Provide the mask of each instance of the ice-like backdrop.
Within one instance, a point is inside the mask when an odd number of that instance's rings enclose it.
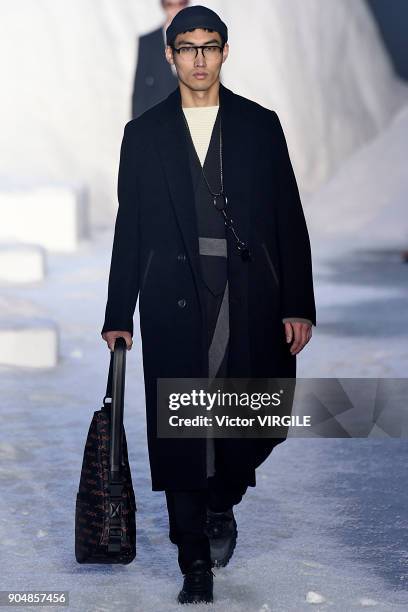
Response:
[[[3,556],[1,589],[68,589],[72,612],[179,610],[175,598],[181,584],[176,547],[169,542],[164,494],[150,491],[139,315],[136,308],[134,346],[126,358],[125,423],[137,503],[137,559],[127,567],[82,567],[74,558],[74,510],[84,445],[92,413],[102,405],[110,354],[100,336],[104,316],[116,199],[117,164],[124,124],[128,121],[138,35],[157,27],[163,18],[158,0],[0,0],[0,213],[0,387],[2,391],[0,450],[0,540]],[[230,28],[230,55],[221,72],[225,86],[278,112],[283,124],[299,183],[311,237],[318,324],[298,361],[298,377],[405,377],[408,366],[407,266],[401,264],[398,248],[408,246],[407,199],[408,88],[396,78],[365,0],[219,0],[204,3],[219,12]],[[406,439],[377,439],[375,430],[369,439],[287,440],[258,471],[256,484],[236,509],[239,539],[231,564],[215,572],[215,603],[217,612],[305,612],[314,609],[342,612],[372,607],[379,612],[408,610],[406,534],[407,487],[402,486],[407,464]],[[86,189],[90,190],[92,225],[106,227],[82,242],[88,219]]]
[[[124,125],[130,117],[130,99],[137,52],[137,36],[159,26],[163,16],[157,0],[0,0],[0,70],[2,77],[2,94],[0,98],[0,184],[28,184],[57,182],[69,185],[86,185],[90,193],[90,215],[93,225],[110,225],[116,208],[116,180],[119,149]],[[283,122],[300,188],[311,193],[352,153],[386,127],[395,113],[408,99],[407,88],[395,77],[375,23],[364,0],[339,0],[328,2],[320,0],[258,0],[251,2],[232,0],[201,2],[217,11],[229,26],[230,55],[222,70],[223,83],[234,91],[277,111]]]

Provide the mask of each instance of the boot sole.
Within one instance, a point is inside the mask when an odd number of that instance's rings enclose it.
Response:
[[[213,597],[201,598],[191,598],[185,599],[177,597],[176,601],[180,604],[199,603],[213,603]]]

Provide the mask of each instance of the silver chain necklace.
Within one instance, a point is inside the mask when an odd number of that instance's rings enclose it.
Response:
[[[200,160],[199,160],[201,171],[210,193],[213,197],[213,203],[216,209],[220,211],[224,218],[224,223],[226,227],[230,229],[233,234],[236,241],[237,247],[243,261],[247,261],[251,259],[251,254],[248,245],[244,242],[240,240],[233,226],[233,219],[227,215],[226,209],[228,201],[227,197],[224,193],[223,176],[222,147],[222,140],[221,117],[220,115],[219,128],[219,144],[220,142],[219,150],[220,168],[221,190],[219,193],[213,192],[205,175],[203,167]],[[193,142],[189,126],[183,111],[182,111],[183,119],[191,139],[195,151],[194,141]],[[217,204],[217,197],[221,197],[223,201],[220,208]],[[198,154],[196,152],[198,160]]]

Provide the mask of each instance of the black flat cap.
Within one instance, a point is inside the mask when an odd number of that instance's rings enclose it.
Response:
[[[167,45],[171,45],[179,33],[198,28],[207,28],[215,31],[219,33],[224,43],[228,41],[228,30],[225,24],[215,12],[208,8],[200,5],[185,7],[177,13],[166,30],[166,39]]]

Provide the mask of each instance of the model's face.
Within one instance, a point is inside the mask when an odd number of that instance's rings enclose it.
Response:
[[[166,58],[168,62],[175,65],[177,71],[178,77],[183,84],[194,91],[205,91],[209,89],[218,78],[223,62],[227,59],[229,47],[227,42],[222,51],[218,47],[222,47],[222,40],[219,32],[209,32],[202,29],[193,30],[195,31],[178,34],[174,42],[174,47],[177,49],[184,48],[183,50],[179,53],[175,51],[170,47],[166,45]],[[193,50],[189,51],[185,48],[202,45],[214,48],[212,49],[204,49],[204,56],[201,48],[198,52]]]
[[[166,14],[166,19],[168,23],[175,17],[178,12],[189,5],[189,0],[163,0],[162,5],[164,9]]]

